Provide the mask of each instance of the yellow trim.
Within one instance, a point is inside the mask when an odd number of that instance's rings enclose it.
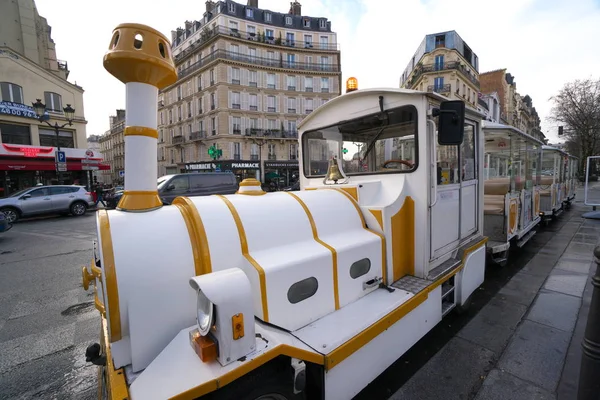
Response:
[[[246,178],[248,179],[244,179],[239,185],[240,187],[249,186],[256,186],[260,187],[261,185],[260,181],[254,178]]]
[[[98,210],[98,221],[100,233],[103,261],[102,266],[105,274],[107,302],[108,313],[110,325],[110,332],[109,339],[112,343],[121,339],[121,325],[119,299],[118,289],[113,247],[109,218],[107,210]]]
[[[104,306],[100,301],[98,296],[98,292],[96,287],[94,287],[94,303],[95,307],[100,313],[103,318],[106,318],[106,312]]]
[[[306,188],[303,190],[316,190],[318,189],[313,187],[311,188]]]
[[[370,213],[372,214],[379,224],[379,225],[382,230],[384,229],[383,224],[382,210],[377,210],[369,209]]]
[[[178,197],[173,201],[173,205],[177,207],[181,213],[187,228],[193,255],[196,276],[202,275],[212,272],[211,256],[205,229],[202,220],[196,207],[189,197]]]
[[[340,189],[351,195],[353,199],[357,202],[358,202],[358,191],[356,187],[341,187]]]
[[[414,201],[410,196],[406,196],[403,204],[399,211],[391,218],[392,263],[393,267],[393,282],[394,282],[406,275],[414,275],[415,259],[415,239],[414,235],[415,229]]]
[[[97,278],[101,278],[102,276],[102,270],[96,266],[93,260],[90,267],[93,275]]]
[[[388,329],[395,323],[422,304],[428,298],[429,290],[423,290],[381,319],[358,334],[325,357],[325,370],[330,370],[364,346],[384,331]]]
[[[248,195],[257,196],[264,195],[267,193],[261,190],[257,190],[241,191],[237,190],[236,194],[244,195]]]
[[[93,281],[95,285],[95,279],[93,274],[88,271],[87,267],[83,266],[82,269],[82,284],[85,291],[89,290],[89,284]]]
[[[248,373],[256,369],[277,357],[282,355],[303,360],[303,361],[323,365],[325,361],[322,355],[293,347],[289,345],[280,344],[264,353],[217,378],[213,379],[187,391],[179,394],[171,398],[171,400],[190,400],[203,396],[227,385],[233,382]]]
[[[304,210],[309,220],[311,227],[314,240],[326,248],[330,251],[332,255],[333,281],[333,287],[335,307],[336,310],[340,308],[339,297],[339,293],[337,251],[331,246],[323,241],[318,237],[318,233],[314,219],[310,211],[304,201],[295,194],[290,192],[284,192],[297,200]]]
[[[381,238],[382,256],[382,275],[383,283],[387,285],[386,260],[386,243],[385,236],[375,231],[368,228],[365,221],[364,216],[358,204],[350,194],[343,190],[336,188],[326,188],[324,189],[335,190],[347,197],[355,208],[361,220],[364,229],[376,235]]]
[[[364,346],[380,334],[416,308],[428,298],[429,293],[442,284],[449,278],[457,273],[463,268],[468,255],[486,243],[489,239],[486,237],[474,245],[464,250],[462,260],[462,264],[457,268],[443,277],[437,280],[404,303],[339,347],[325,357],[325,369],[330,370]]]
[[[157,191],[124,191],[122,197],[117,206],[117,209],[123,211],[149,211],[163,206]]]
[[[257,271],[259,278],[262,304],[263,318],[264,322],[269,322],[268,315],[268,307],[267,296],[266,279],[265,274],[263,269],[249,253],[248,245],[244,227],[240,217],[237,211],[231,201],[222,195],[215,195],[220,198],[225,202],[231,213],[237,228],[240,240],[241,248],[242,253],[247,260]]]
[[[129,395],[128,388],[125,379],[124,369],[122,368],[115,370],[112,358],[111,351],[107,334],[106,318],[101,318],[101,345],[103,350],[102,352],[106,357],[106,364],[105,368],[106,374],[106,382],[107,386],[108,400],[129,400]],[[100,390],[102,384],[101,375],[99,375],[98,386]]]
[[[137,126],[128,126],[126,127],[125,127],[123,135],[126,136],[143,136],[158,139],[158,133],[157,129],[147,128],[149,127]]]

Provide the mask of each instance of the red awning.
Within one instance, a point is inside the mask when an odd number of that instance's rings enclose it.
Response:
[[[36,160],[32,159],[22,160],[12,160],[0,159],[0,170],[5,171],[37,171],[47,171],[52,170],[53,172],[56,168],[55,164],[53,160]],[[78,161],[71,161],[67,160],[67,171],[82,171],[82,163]],[[110,166],[105,164],[97,164],[99,170],[110,170]]]

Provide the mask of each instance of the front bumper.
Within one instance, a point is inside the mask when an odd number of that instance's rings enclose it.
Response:
[[[101,316],[101,334],[100,341],[102,349],[102,354],[106,355],[106,365],[99,367],[98,382],[98,394],[105,392],[108,393],[107,400],[121,400],[130,398],[125,376],[124,367],[117,370],[114,369],[111,352],[108,339],[107,322],[105,318]]]

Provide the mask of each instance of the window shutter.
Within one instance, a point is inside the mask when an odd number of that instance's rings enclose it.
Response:
[[[227,83],[231,83],[232,81],[232,68],[233,67],[229,66],[227,68]]]
[[[234,142],[230,142],[229,145],[230,159],[233,159],[234,153]]]
[[[242,92],[241,94],[242,100],[241,98],[242,103],[241,108],[244,110],[248,110],[249,108],[248,103],[249,105],[249,93],[245,92]]]
[[[260,112],[264,111],[263,110],[261,106],[261,96],[259,95],[256,96],[257,100],[257,110]]]
[[[329,83],[329,92],[333,92],[333,78],[329,77],[328,79]]]
[[[247,69],[243,69],[242,72],[242,78],[241,76],[242,81],[242,85],[248,86],[249,84],[249,72]]]
[[[52,107],[52,101],[50,92],[44,92],[44,96],[45,102],[47,109],[51,109]]]
[[[233,134],[233,117],[231,116],[229,116],[229,134]]]
[[[228,108],[232,109],[232,98],[231,91],[228,91]]]

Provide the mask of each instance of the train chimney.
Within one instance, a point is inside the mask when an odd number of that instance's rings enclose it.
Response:
[[[158,135],[157,126],[158,90],[177,82],[177,73],[172,56],[170,43],[165,36],[156,30],[142,24],[124,23],[115,27],[108,51],[104,57],[104,68],[126,85],[126,108],[124,138],[125,142],[125,175],[124,192],[117,209],[124,211],[140,212],[152,210],[162,206],[157,189],[157,143]]]

